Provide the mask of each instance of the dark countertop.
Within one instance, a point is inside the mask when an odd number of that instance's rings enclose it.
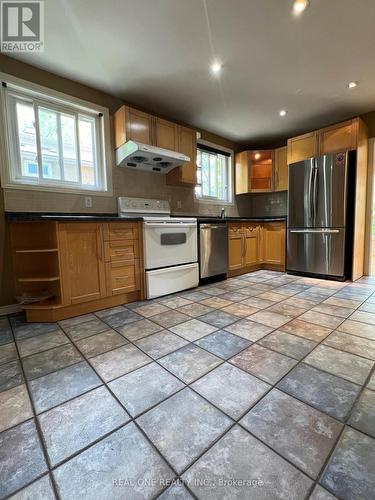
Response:
[[[220,217],[197,216],[198,222],[202,223],[206,223],[215,222],[213,223],[222,222],[262,222],[266,221],[270,222],[277,221],[286,221],[287,217],[285,216],[280,216],[250,217],[225,217],[225,219],[221,219]]]
[[[134,221],[138,221],[142,220],[142,217],[135,216],[125,217],[120,217],[116,214],[62,213],[38,212],[5,212],[5,217],[8,222],[27,221],[39,221],[46,220],[53,221],[107,221],[124,221],[129,220]],[[172,215],[172,217],[197,217],[198,222],[206,223],[229,222],[242,222],[285,221],[287,216],[246,217],[225,217],[225,219],[221,219],[220,217],[200,216],[182,216]]]
[[[44,220],[55,221],[95,221],[125,221],[123,220],[139,221],[143,219],[140,217],[119,217],[118,214],[104,214],[60,213],[36,212],[5,212],[5,217],[8,222],[27,221],[40,221]]]

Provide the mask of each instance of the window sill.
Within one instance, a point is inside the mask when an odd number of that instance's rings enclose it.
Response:
[[[211,205],[218,205],[229,206],[233,206],[235,205],[234,201],[229,202],[216,199],[210,199],[194,197],[196,202]]]
[[[41,185],[37,185],[18,183],[7,183],[1,186],[3,189],[7,189],[29,191],[56,192],[54,193],[71,194],[79,195],[94,196],[113,197],[113,190],[109,189],[106,191],[102,191],[87,189],[75,188],[52,186]]]

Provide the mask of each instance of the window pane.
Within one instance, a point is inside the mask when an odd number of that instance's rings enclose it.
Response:
[[[32,104],[22,102],[16,102],[16,109],[18,129],[19,149],[21,164],[21,171],[23,176],[38,178],[37,149],[36,143],[35,120],[34,109]]]
[[[76,134],[76,124],[74,115],[61,114],[61,125],[62,147],[63,158],[64,174],[64,180],[71,182],[77,182],[79,181],[77,153]]]
[[[79,136],[80,148],[81,172],[82,184],[94,186],[96,183],[96,153],[94,144],[95,132],[95,123],[94,119],[83,117],[79,117]]]
[[[210,165],[209,154],[205,152],[202,152],[202,182],[203,196],[210,196],[210,172],[209,167]]]
[[[210,196],[213,197],[217,197],[217,159],[216,155],[211,154],[210,157]]]
[[[57,113],[51,110],[44,108],[38,108],[40,139],[42,163],[42,174],[44,179],[61,179],[61,175],[59,151],[58,128]]]
[[[202,184],[202,172],[201,168],[197,168],[197,184]]]

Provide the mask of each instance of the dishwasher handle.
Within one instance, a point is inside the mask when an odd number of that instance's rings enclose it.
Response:
[[[212,230],[221,229],[225,229],[226,231],[226,224],[216,224],[218,225],[212,224],[201,224],[200,227],[200,229],[208,229]]]

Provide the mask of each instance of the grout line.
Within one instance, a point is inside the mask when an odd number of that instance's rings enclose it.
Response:
[[[180,389],[163,400],[157,403],[151,408],[149,408],[142,413],[133,418],[129,414],[130,418],[130,421],[125,424],[124,424],[118,428],[121,428],[128,423],[132,421],[136,423],[137,427],[139,427],[135,420],[145,413],[146,413],[168,399],[174,396],[174,395],[188,387],[202,398],[210,404],[219,410],[226,415],[227,415],[225,412],[216,406],[216,405],[209,401],[204,397],[192,388],[189,384],[185,385],[185,382],[181,381],[184,383],[184,386]],[[237,423],[237,421],[230,417],[234,422],[232,426],[231,426],[213,442],[211,443],[207,449],[203,451],[199,457],[198,457],[191,463],[187,466],[186,470],[192,466],[201,456],[205,453],[220,439]],[[245,412],[246,413],[241,414],[241,415],[238,420],[240,420],[250,409],[261,401],[276,385],[276,384],[272,385],[271,385],[269,390],[257,399]],[[104,381],[96,371],[94,367],[95,374],[96,373],[100,380],[102,380],[104,384],[113,396],[120,404],[127,411],[125,406],[120,402],[116,396],[111,390],[108,386],[108,384],[114,380],[108,381],[108,383]],[[223,361],[218,365],[217,365],[210,370],[210,371],[205,373],[205,374],[191,382],[189,383],[192,384],[201,378],[202,378],[212,371],[220,366],[226,362],[229,362],[229,358],[228,360],[224,360],[221,358],[217,358]],[[105,436],[103,436],[99,438],[94,442],[90,443],[85,449],[90,448],[92,446],[109,435],[117,431],[119,429],[114,429],[116,430],[113,430]],[[85,361],[91,366],[92,366],[89,361],[89,358],[88,358],[84,355],[83,354],[76,345],[75,342],[70,339],[71,343],[76,347],[83,357],[83,360],[78,361],[80,362]],[[243,350],[245,350],[252,345],[257,343],[278,329],[276,328],[266,335],[257,341],[244,348]],[[153,360],[153,359],[149,362],[155,362],[165,370],[172,374],[174,377],[178,378],[178,377],[163,366],[158,363],[158,360]],[[85,450],[81,449],[74,455],[68,457],[65,461],[67,461],[71,459],[75,456],[83,452]],[[158,454],[168,463],[168,462],[165,458],[159,451],[151,441],[151,445],[153,446],[153,448],[157,450]],[[185,345],[193,344],[191,345],[197,345],[193,343],[196,341],[190,341],[173,332],[171,332],[178,336],[189,342],[189,343]],[[289,462],[286,458],[281,455],[280,456],[280,457],[288,462],[294,467],[296,467],[296,465],[291,462]],[[264,381],[258,377],[244,370],[241,370],[250,375],[260,380]],[[134,342],[130,341],[129,342],[129,344],[135,345],[135,346],[143,352],[144,352],[142,349],[137,346]],[[286,297],[280,301],[278,303],[282,302],[291,298],[291,296]],[[26,386],[29,392],[28,383],[28,382],[25,376],[24,377]],[[37,478],[27,485],[22,488],[25,488],[40,478]],[[304,358],[302,358],[302,360],[297,361],[297,363],[290,371],[296,367]],[[265,443],[264,444],[275,453],[279,454],[278,453]],[[361,393],[366,388],[366,384],[362,386],[362,391],[359,392]],[[199,346],[197,346],[204,350],[215,356],[214,354]],[[332,446],[331,454],[333,451],[336,447],[336,445]],[[144,318],[144,317],[141,319],[149,319],[151,322],[153,317],[149,318]],[[356,400],[353,404],[352,406],[352,410],[353,410],[355,406]],[[189,317],[187,321],[191,319],[199,319],[199,317],[197,318],[193,318]],[[248,319],[246,318],[238,317],[240,318],[236,321],[238,321],[242,319]],[[33,404],[32,399],[30,395],[29,395],[32,406]],[[321,474],[324,470],[325,466],[321,468]],[[23,375],[24,375],[22,362],[20,359],[22,368]],[[334,295],[339,292],[337,292],[337,291],[330,295],[330,298],[333,294]],[[319,345],[325,339],[322,339],[317,345]],[[263,290],[258,293],[260,294],[266,292]],[[158,497],[165,490],[164,490],[163,491],[157,494]],[[116,378],[120,378],[126,374],[123,374]],[[54,487],[55,487],[54,481],[54,477],[52,480]],[[364,303],[367,299],[365,301],[361,302],[361,303],[358,307]],[[284,355],[286,355],[278,352],[278,351],[274,351],[280,354]],[[174,473],[176,473],[175,472],[172,466],[171,468]],[[302,292],[298,292],[294,295],[297,295]],[[124,336],[126,340],[128,340],[125,336],[126,335],[120,334]],[[372,372],[370,372],[370,373],[367,380],[368,380]],[[34,407],[33,408],[34,414],[36,415]],[[146,437],[148,442],[150,442],[149,438]],[[134,371],[140,368],[142,367],[140,367],[131,371]],[[261,441],[258,437],[254,437],[260,441]],[[149,334],[152,335],[157,333],[159,332],[154,332],[153,334]],[[309,288],[311,288],[317,285],[313,285]],[[236,336],[240,338],[244,338],[237,335]],[[95,389],[95,388],[88,391],[85,392],[90,392],[90,391]],[[49,469],[52,470],[58,466]],[[268,307],[271,307],[276,304],[272,304],[272,305]],[[109,352],[115,349],[110,349],[112,350],[106,351]],[[297,319],[295,318],[291,318],[291,322],[293,319]],[[219,328],[225,330],[225,327],[221,328]],[[216,333],[219,329],[214,332],[211,333]],[[342,286],[341,289],[345,288],[346,284],[343,288]],[[311,408],[313,408],[318,411],[320,411],[313,407]],[[328,415],[324,412],[321,412],[326,415]],[[57,465],[60,466],[63,462]],[[112,330],[116,330],[115,329],[111,327]],[[42,448],[44,444],[42,441]],[[306,475],[306,474],[303,470],[302,472]],[[342,320],[345,321],[346,317]],[[166,327],[165,330],[169,331]],[[75,396],[77,397],[81,396],[82,394],[79,395],[79,396]],[[188,491],[190,491],[190,490],[187,486]],[[375,369],[374,367],[372,371],[374,371]],[[128,372],[126,375],[130,373],[132,372]],[[35,418],[37,422],[37,418],[35,416]],[[38,432],[42,432],[39,430],[38,428]],[[46,450],[42,450],[45,452],[46,454]],[[206,335],[202,337],[200,338],[202,338],[206,336]],[[147,336],[143,337],[141,338],[147,338],[145,337]],[[359,398],[359,394],[357,398],[358,399]],[[141,432],[145,435],[143,431]],[[180,473],[183,474],[184,471]],[[169,488],[167,486],[165,489]],[[196,498],[194,494],[192,495]],[[284,285],[279,285],[282,286],[286,286]],[[308,353],[305,357],[309,354],[310,353]],[[46,463],[49,465],[49,462]],[[171,310],[175,310],[177,309],[173,309]],[[161,359],[163,358],[159,358],[157,359]],[[240,369],[242,368],[236,367]],[[343,426],[344,430],[345,426]],[[316,346],[313,348],[315,349]],[[61,370],[56,370],[58,371],[62,370],[60,369]],[[60,403],[62,404],[66,403],[64,402],[65,403]],[[349,414],[348,417],[346,418],[349,418]],[[248,432],[250,431],[245,430]],[[251,286],[251,285],[252,284],[248,285]],[[287,375],[288,374],[284,375],[287,376]],[[306,404],[305,401],[304,404]],[[308,405],[309,406],[311,407],[312,406]],[[206,334],[209,335],[211,334]],[[235,335],[235,334],[231,334],[234,335]],[[200,339],[195,339],[198,340]],[[17,351],[18,353],[18,348]],[[175,352],[177,351],[172,351]],[[238,351],[241,352],[243,351]],[[342,351],[345,352],[347,351]],[[289,357],[291,356],[286,356]],[[70,366],[72,365],[67,365]],[[145,366],[147,365],[142,365]],[[50,372],[53,373],[55,372]],[[279,380],[281,381],[282,379]],[[74,399],[76,398],[71,398]],[[59,406],[61,405],[56,405]],[[48,411],[50,410],[45,410]],[[328,457],[327,460],[328,462]]]

